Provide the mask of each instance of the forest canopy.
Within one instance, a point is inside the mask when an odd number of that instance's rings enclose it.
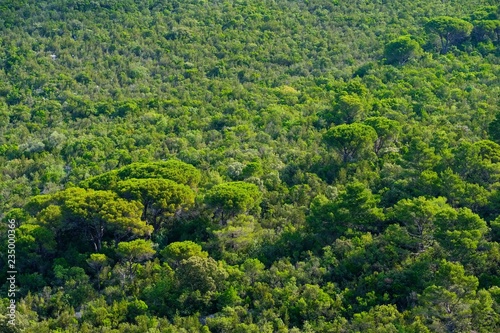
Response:
[[[249,0],[243,1],[158,0],[64,1],[9,0],[0,2],[0,281],[0,332],[14,332],[138,332],[495,332],[500,330],[500,6],[496,0],[414,1]],[[8,238],[9,221],[15,221],[16,323],[9,325]]]

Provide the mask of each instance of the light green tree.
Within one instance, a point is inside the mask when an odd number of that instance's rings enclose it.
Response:
[[[215,209],[214,216],[219,215],[222,223],[226,223],[227,219],[234,217],[235,215],[247,212],[259,204],[262,197],[262,193],[256,185],[244,182],[229,182],[216,185],[209,190],[205,196],[205,201],[207,205]]]
[[[122,259],[125,265],[127,271],[127,275],[128,279],[133,281],[139,267],[139,263],[143,262],[151,258],[157,251],[153,248],[153,243],[150,241],[142,239],[137,239],[132,241],[126,242],[120,242],[117,248],[117,252]]]
[[[119,197],[116,193],[109,191],[97,191],[90,189],[70,188],[46,197],[38,208],[46,207],[37,216],[43,221],[48,221],[47,216],[51,217],[56,225],[51,225],[59,232],[73,232],[82,236],[90,238],[96,252],[101,251],[103,239],[108,238],[116,242],[128,236],[141,236],[151,234],[153,228],[140,219],[143,208],[142,204],[136,201],[128,201]]]
[[[416,197],[418,198],[404,199],[398,202],[392,209],[391,213],[389,214],[390,218],[400,223],[405,226],[409,233],[418,243],[418,251],[423,251],[433,244],[435,240],[434,235],[436,228],[435,222],[437,214],[453,214],[454,210],[450,206],[446,204],[446,198],[442,197],[430,199],[423,197]]]
[[[354,123],[352,124],[345,124],[333,127],[326,132],[323,137],[325,142],[339,153],[344,163],[353,162],[358,160],[364,156],[371,150],[377,138],[377,132],[370,126],[358,123]]]
[[[116,190],[123,198],[130,200],[134,200],[142,203],[143,207],[143,211],[142,218],[144,219],[157,230],[166,219],[182,212],[186,210],[194,204],[195,194],[191,188],[185,185],[182,185],[167,179],[154,179],[148,178],[146,179],[128,179],[117,183]]]
[[[100,291],[101,290],[101,286],[102,278],[101,274],[106,266],[107,266],[109,262],[109,258],[104,254],[98,253],[92,253],[88,259],[87,258],[87,262],[90,267],[96,274],[98,290]]]
[[[161,251],[160,254],[167,262],[171,267],[177,267],[182,260],[187,259],[193,256],[197,256],[203,258],[207,258],[209,254],[205,251],[203,251],[201,246],[191,241],[183,241],[181,242],[174,242],[170,244]]]

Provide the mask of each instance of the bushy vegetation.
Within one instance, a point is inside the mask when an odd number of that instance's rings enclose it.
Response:
[[[495,332],[500,330],[500,8],[495,0],[413,1],[250,0],[244,1],[162,1],[14,0],[0,3],[0,209],[1,281],[7,281],[7,220],[17,220],[17,326],[7,324],[7,283],[3,284],[0,306],[0,332]]]

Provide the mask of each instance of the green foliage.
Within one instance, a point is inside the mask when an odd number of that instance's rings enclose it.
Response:
[[[119,240],[129,236],[151,234],[152,226],[147,226],[140,218],[143,206],[138,202],[130,202],[120,198],[115,193],[108,191],[97,191],[90,189],[70,188],[47,197],[44,203],[46,207],[38,211],[37,217],[41,223],[46,223],[51,228],[60,234],[75,235],[88,239],[93,243],[95,252],[101,251],[103,240],[110,239]],[[46,218],[49,209],[52,220]]]
[[[364,120],[365,124],[370,126],[375,130],[377,134],[377,138],[374,145],[374,150],[377,155],[379,155],[389,148],[392,143],[396,142],[401,131],[401,126],[397,121],[389,119],[382,117],[371,117]]]
[[[400,200],[393,208],[391,215],[392,219],[399,222],[407,228],[408,232],[418,243],[418,250],[422,251],[432,245],[434,236],[436,215],[441,214],[452,214],[453,210],[446,203],[446,198],[441,197],[432,199],[427,199],[423,197],[419,197],[417,198]]]
[[[230,182],[217,185],[210,189],[205,196],[205,202],[215,210],[215,215],[220,214],[223,222],[225,219],[230,218],[240,213],[246,213],[260,203],[262,196],[262,194],[257,186],[253,184],[244,182]]]
[[[195,194],[188,186],[179,184],[173,181],[165,179],[136,179],[132,178],[123,181],[119,181],[116,185],[115,190],[119,195],[126,199],[141,202],[144,208],[142,217],[157,230],[167,217],[171,217],[177,215],[191,207],[194,203]]]
[[[334,122],[338,124],[350,124],[359,121],[364,115],[364,105],[360,97],[355,94],[345,94],[340,96],[334,108],[336,115],[334,118]]]
[[[374,306],[369,312],[363,312],[355,315],[350,328],[353,332],[398,332],[400,328],[404,325],[403,315],[399,312],[395,306],[389,305]],[[430,332],[423,327],[425,332]]]
[[[456,264],[442,260],[440,264],[437,273],[437,278],[440,283],[440,286],[433,285],[425,289],[421,299],[422,307],[420,310],[424,314],[424,318],[432,324],[428,325],[435,331],[441,331],[454,330],[465,331],[472,328],[470,320],[468,319],[471,313],[470,300],[474,298],[478,283],[477,278],[465,275],[464,269],[460,264]]]
[[[202,250],[201,246],[191,241],[184,241],[182,242],[174,242],[170,244],[161,251],[160,254],[172,267],[177,267],[182,260],[187,259],[193,256],[197,256],[203,258],[208,258],[208,253]]]
[[[411,36],[401,36],[394,40],[393,40],[386,45],[384,51],[384,55],[385,61],[389,64],[394,64],[403,65],[407,62],[417,57],[422,54],[422,49],[419,43],[411,38]]]
[[[227,277],[227,273],[224,268],[220,267],[214,259],[210,258],[205,258],[198,256],[193,256],[186,259],[181,260],[177,269],[176,274],[180,288],[185,288],[190,291],[199,291],[204,294],[211,292],[214,292],[221,288],[225,278]]]
[[[125,265],[126,274],[126,278],[130,281],[135,282],[134,280],[139,268],[138,264],[147,260],[151,258],[156,252],[151,241],[147,241],[142,239],[137,239],[132,241],[126,242],[119,242],[117,249],[117,253]]]
[[[365,185],[359,182],[354,182],[347,185],[345,191],[341,191],[336,199],[331,201],[324,197],[319,196],[315,198],[311,204],[311,213],[308,218],[308,225],[311,230],[317,233],[317,239],[323,241],[326,245],[334,239],[344,234],[349,230],[365,231],[369,230],[377,232],[382,228],[385,217],[384,213],[377,205],[379,202],[379,198],[373,194]]]
[[[426,28],[431,32],[435,33],[439,36],[441,43],[441,53],[447,53],[450,46],[460,44],[469,37],[471,33],[473,28],[472,24],[464,20],[457,18],[446,16],[441,16],[430,19],[426,24]]]
[[[105,268],[110,266],[106,266],[109,262],[109,258],[104,254],[98,253],[92,253],[87,261],[87,262],[90,267],[95,273],[97,278],[97,283],[98,289],[100,292],[101,286],[101,280],[104,278],[101,276],[106,274],[102,274]]]
[[[371,149],[377,138],[377,132],[370,126],[358,123],[352,124],[345,124],[333,127],[326,132],[323,137],[325,142],[339,153],[342,159],[343,163],[353,162],[358,160],[371,151]]]
[[[0,259],[8,265],[11,220],[15,218],[17,287],[15,328],[7,323],[7,299],[0,300],[0,331],[89,333],[198,332],[496,332],[500,330],[500,138],[498,114],[500,65],[500,8],[495,0],[293,1],[161,1],[11,0],[0,3],[0,198]],[[0,270],[1,289],[5,297],[9,287],[7,270]]]
[[[499,141],[500,143],[500,117],[498,113],[495,117],[495,118],[489,125],[489,134],[492,139],[498,143]]]
[[[113,171],[85,180],[82,184],[82,186],[102,190],[114,189],[117,184],[116,183],[122,180],[134,179],[140,179],[157,178],[171,180],[177,183],[187,185],[194,187],[199,183],[201,176],[198,170],[191,165],[175,160],[170,160],[166,161],[145,163],[134,163]]]
[[[494,41],[498,44],[500,40],[500,20],[486,20],[476,21],[472,32],[472,36],[473,40],[477,42]]]
[[[128,242],[119,242],[117,250],[118,254],[127,262],[140,262],[146,260],[150,258],[154,255],[156,251],[152,248],[152,244],[150,241],[146,241],[142,239],[138,239]]]

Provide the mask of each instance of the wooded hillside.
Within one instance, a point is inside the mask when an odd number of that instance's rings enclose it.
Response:
[[[240,0],[236,1],[172,0],[0,0],[0,331],[46,333],[267,332],[500,332],[500,7],[497,0],[377,0]],[[16,325],[8,324],[8,223],[16,220]]]

